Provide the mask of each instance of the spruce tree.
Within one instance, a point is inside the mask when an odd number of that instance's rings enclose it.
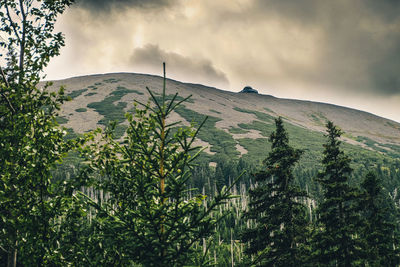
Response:
[[[294,184],[293,168],[300,158],[302,150],[292,148],[289,144],[288,135],[283,126],[282,118],[275,119],[276,129],[270,136],[270,141],[272,144],[272,149],[268,156],[264,161],[264,169],[255,175],[256,184],[254,189],[249,190],[250,201],[248,210],[243,217],[248,220],[249,228],[242,233],[242,242],[249,243],[245,253],[253,258],[252,263],[259,266],[295,266],[304,263],[307,254],[305,242],[308,223],[306,213],[306,209],[301,200],[306,197],[306,193]]]
[[[105,131],[99,142],[86,147],[83,154],[88,161],[88,174],[93,174],[94,184],[97,189],[103,191],[107,196],[102,203],[88,199],[89,203],[95,208],[95,215],[92,220],[96,227],[97,245],[98,249],[88,263],[98,266],[153,266],[181,266],[193,263],[198,256],[199,242],[211,235],[216,226],[217,219],[211,215],[216,208],[232,197],[229,188],[224,187],[211,198],[189,189],[188,183],[194,163],[201,150],[193,145],[199,130],[192,127],[177,128],[177,123],[169,122],[169,115],[188,98],[180,100],[177,93],[169,100],[166,94],[166,79],[164,70],[164,83],[162,95],[157,96],[147,88],[152,100],[152,105],[148,104],[142,109],[135,107],[134,114],[126,114],[129,124],[122,142],[114,139],[112,127]]]
[[[397,244],[395,236],[395,232],[396,228],[394,214],[394,203],[387,193],[386,194],[380,180],[375,173],[369,171],[361,185],[363,190],[362,197],[360,200],[360,206],[364,220],[362,229],[361,236],[366,244],[366,259],[369,266],[396,266],[399,262],[398,250],[394,249]]]
[[[359,263],[362,257],[360,246],[360,241],[357,236],[357,228],[360,221],[356,203],[358,196],[357,190],[349,185],[349,181],[352,171],[350,164],[351,160],[340,148],[341,141],[339,139],[343,132],[330,121],[326,124],[327,130],[327,142],[324,146],[323,157],[322,161],[324,168],[318,175],[317,181],[322,185],[323,195],[323,199],[317,210],[319,227],[322,230],[316,234],[316,254],[319,263],[325,266],[352,266]]]

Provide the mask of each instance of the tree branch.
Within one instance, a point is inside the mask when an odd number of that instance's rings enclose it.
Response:
[[[7,2],[5,4],[7,16],[10,22],[10,24],[19,42],[21,41],[19,40],[21,40],[17,30],[15,26],[14,20],[12,19],[9,9]]]
[[[19,69],[19,83],[21,86],[24,73],[24,68],[23,70],[24,64],[25,49],[26,29],[26,14],[24,8],[23,0],[19,0],[20,9],[22,17],[22,38],[20,41],[20,50]]]
[[[16,112],[9,99],[3,92],[0,92],[1,96],[5,99],[8,104],[8,105],[14,115]],[[3,79],[5,84],[8,88],[10,87],[6,77],[0,65],[0,69],[1,75]]]
[[[0,249],[6,253],[8,254],[10,252],[4,248],[0,245]]]

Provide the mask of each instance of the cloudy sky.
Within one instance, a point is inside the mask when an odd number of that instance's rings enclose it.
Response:
[[[365,110],[400,122],[400,1],[395,0],[192,0],[77,0],[77,4],[66,12],[58,21],[57,29],[65,33],[66,45],[59,57],[53,60],[47,69],[48,79],[58,79],[87,74],[115,72],[131,72],[161,74],[163,60],[167,65],[167,76],[177,80],[214,86],[225,90],[238,91],[248,84],[262,93],[279,97],[303,99],[331,103]]]

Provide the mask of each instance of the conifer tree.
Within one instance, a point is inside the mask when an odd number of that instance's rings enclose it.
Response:
[[[357,234],[357,228],[360,221],[356,203],[358,196],[357,190],[349,185],[349,181],[352,171],[350,164],[350,159],[340,148],[341,141],[339,139],[343,132],[330,121],[326,124],[327,130],[327,141],[324,145],[323,157],[322,161],[324,168],[318,175],[317,181],[321,184],[323,191],[323,200],[319,205],[317,210],[319,227],[323,230],[316,235],[316,252],[319,264],[326,266],[351,266],[360,263],[362,257],[361,252],[361,244]]]
[[[258,266],[294,266],[303,264],[308,253],[306,250],[306,235],[308,223],[306,213],[306,209],[301,200],[306,197],[306,193],[294,184],[293,168],[300,158],[302,150],[292,148],[289,144],[288,135],[283,126],[282,118],[275,119],[276,129],[270,136],[270,141],[272,144],[272,149],[268,156],[264,161],[264,169],[255,175],[256,184],[254,189],[249,190],[250,201],[248,210],[244,216],[253,227],[246,229],[242,234],[242,242],[249,243],[246,253],[253,258],[252,263]]]
[[[366,258],[369,266],[395,266],[399,264],[398,250],[394,248],[398,245],[395,233],[396,228],[394,214],[394,203],[384,191],[380,180],[375,173],[369,171],[361,185],[363,190],[362,196],[360,200],[360,207],[362,211],[363,219],[363,225],[361,233],[361,236],[366,244]]]
[[[177,123],[170,123],[168,119],[172,111],[186,99],[178,101],[178,93],[171,100],[166,97],[166,81],[164,68],[164,84],[162,96],[156,96],[147,88],[153,104],[144,105],[144,110],[135,106],[134,115],[127,114],[129,125],[122,143],[114,139],[112,129],[105,132],[100,142],[87,147],[84,154],[90,163],[88,173],[99,174],[101,178],[94,181],[98,190],[102,190],[108,196],[103,203],[87,200],[97,210],[93,221],[97,226],[98,245],[99,250],[92,261],[87,261],[98,266],[128,266],[138,264],[142,266],[182,266],[190,263],[197,257],[196,244],[211,234],[216,225],[216,219],[210,215],[216,208],[231,197],[230,188],[223,187],[213,198],[209,199],[204,195],[191,193],[188,184],[193,164],[201,150],[193,145],[199,129],[188,127],[176,129]]]

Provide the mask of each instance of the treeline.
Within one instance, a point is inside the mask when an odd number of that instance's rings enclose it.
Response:
[[[240,162],[219,162],[212,173],[216,177],[215,188],[220,179],[225,178],[225,182],[229,184],[229,178],[241,172],[243,166],[250,169],[253,174],[244,176],[241,184],[231,193],[240,195],[240,198],[232,200],[219,212],[226,215],[219,225],[213,239],[218,248],[211,247],[210,261],[217,266],[237,265],[276,266],[366,266],[399,266],[399,204],[397,190],[399,174],[398,165],[394,164],[387,168],[377,164],[368,164],[371,169],[357,170],[351,169],[351,159],[342,151],[340,139],[342,132],[329,121],[327,125],[327,134],[320,169],[302,171],[296,167],[303,152],[289,146],[289,138],[280,119],[276,119],[276,131],[271,134],[272,150],[259,168]],[[205,173],[206,166],[202,166],[201,173]],[[215,257],[216,253],[222,257]]]
[[[251,221],[253,225],[244,230],[241,236],[242,241],[248,244],[246,254],[250,256],[248,263],[263,266],[397,266],[399,262],[399,219],[398,208],[395,204],[395,200],[383,189],[381,179],[373,172],[369,172],[358,187],[348,183],[353,171],[350,166],[351,159],[339,148],[341,143],[339,139],[342,133],[331,121],[327,123],[326,143],[324,147],[322,163],[323,168],[317,174],[315,181],[321,189],[321,197],[315,198],[295,183],[293,168],[300,158],[303,151],[292,148],[289,144],[287,133],[283,127],[281,119],[276,119],[276,131],[271,134],[272,150],[265,161],[263,170],[256,174],[257,185],[249,191],[250,199],[248,210],[244,214],[244,218]],[[306,207],[307,199],[313,199],[316,207]]]

